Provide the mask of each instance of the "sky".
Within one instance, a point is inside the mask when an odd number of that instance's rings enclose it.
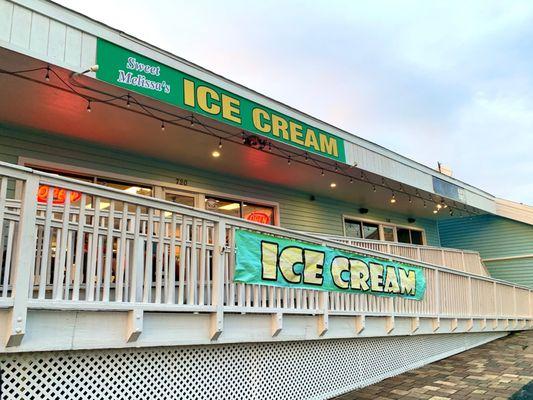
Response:
[[[149,2],[134,0],[61,0],[59,3],[200,65],[214,72],[359,136],[434,168],[438,161],[450,167],[455,177],[499,197],[533,205],[533,89],[533,1],[379,0],[290,0],[247,1],[243,0],[154,0]]]

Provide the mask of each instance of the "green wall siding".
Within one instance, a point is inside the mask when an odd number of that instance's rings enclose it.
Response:
[[[458,219],[444,220],[438,223],[442,246],[467,249],[479,251],[483,259],[516,256],[520,255],[533,254],[533,226],[494,215],[483,215]],[[491,275],[497,278],[533,287],[533,258],[526,258],[513,260],[495,261],[485,263]]]
[[[264,200],[278,202],[280,206],[280,221],[282,226],[290,229],[338,235],[343,235],[342,214],[358,215],[359,206],[329,198],[316,196],[315,202],[310,200],[310,194],[278,186],[270,185],[255,181],[218,174],[203,170],[103,147],[78,140],[6,125],[0,125],[0,160],[16,164],[20,156],[122,174],[142,178],[174,183],[177,176],[187,179],[191,187],[221,192],[238,196],[253,197]],[[436,220],[418,218],[414,226],[425,229],[428,244],[439,246],[439,235]],[[407,225],[407,216],[382,210],[371,209],[364,217],[394,223]]]

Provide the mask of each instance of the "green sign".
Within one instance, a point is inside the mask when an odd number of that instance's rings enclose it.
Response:
[[[97,40],[97,62],[99,68],[95,76],[101,80],[168,103],[189,111],[197,113],[240,128],[246,131],[297,147],[310,153],[315,153],[342,163],[346,161],[344,142],[341,138],[266,107],[148,58],[101,39]]]
[[[293,288],[302,288],[349,293],[370,294],[380,296],[394,296],[417,300],[421,300],[425,294],[426,283],[422,268],[410,265],[333,249],[328,247],[305,243],[241,230],[237,230],[235,239],[237,248],[235,274],[234,280],[237,282]]]

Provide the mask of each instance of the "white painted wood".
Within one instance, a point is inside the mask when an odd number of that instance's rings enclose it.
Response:
[[[318,319],[317,328],[319,337],[325,335],[329,328],[329,317],[328,313],[329,307],[329,299],[328,292],[319,292],[319,306],[322,312],[322,313],[318,315]]]
[[[50,24],[48,42],[48,56],[53,60],[57,60],[57,62],[63,62],[65,58],[66,25],[54,20],[50,20]]]
[[[29,48],[29,43],[31,26],[32,12],[25,8],[15,5],[13,9],[11,32],[10,40],[13,45],[23,48]]]
[[[420,327],[420,317],[416,316],[416,317],[411,318],[411,333],[416,333]]]
[[[4,0],[0,0],[0,40],[7,42],[10,42],[13,13],[13,5],[10,1]]]
[[[217,340],[221,334],[223,329],[224,313],[223,309],[224,305],[224,267],[225,259],[224,255],[226,246],[226,225],[224,221],[216,222],[214,234],[213,270],[213,296],[212,305],[216,307],[216,311],[210,315],[210,336],[211,340]]]
[[[142,332],[143,328],[143,320],[144,314],[142,309],[135,308],[137,309],[132,310],[128,312],[126,331],[126,342],[131,343],[137,341]]]
[[[32,18],[30,37],[29,49],[39,55],[46,56],[48,49],[48,41],[50,25],[50,19],[42,15],[37,13],[33,13]]]
[[[153,252],[153,244],[154,224],[154,220],[153,209],[149,207],[148,212],[148,216],[146,233],[145,270],[144,277],[143,300],[144,303],[148,303],[151,302],[152,284],[152,280],[153,262],[152,258]]]
[[[55,270],[55,275],[53,292],[52,297],[57,300],[62,299],[64,277],[67,266],[67,254],[68,232],[70,220],[70,198],[71,192],[67,189],[65,196],[65,201],[63,209],[63,215],[61,233],[61,238],[58,249],[56,249],[56,260],[58,260],[59,268]]]
[[[277,337],[283,328],[283,315],[280,311],[276,313],[272,314],[272,318],[271,322],[272,326],[271,329],[271,333],[272,337]]]
[[[54,187],[49,187],[46,206],[45,217],[44,231],[44,235],[41,259],[40,276],[38,299],[45,299],[46,280],[48,272],[50,241],[51,229],[52,211],[53,193]]]
[[[26,326],[28,295],[28,287],[30,283],[30,272],[34,265],[34,253],[28,250],[28,248],[35,248],[36,239],[35,232],[37,205],[36,200],[39,186],[39,179],[35,176],[31,176],[25,181],[23,190],[21,210],[15,250],[13,262],[16,266],[16,270],[13,281],[13,307],[10,312],[6,333],[7,341],[6,346],[10,347],[20,345],[25,332]]]
[[[107,219],[107,230],[105,250],[105,261],[103,287],[103,292],[102,301],[109,301],[110,297],[111,271],[112,267],[113,255],[113,244],[114,240],[113,236],[114,226],[115,203],[112,199],[110,202]]]
[[[94,292],[97,274],[97,263],[99,252],[98,253],[100,232],[100,209],[101,201],[99,196],[93,197],[94,207],[94,211],[92,224],[93,232],[91,239],[90,237],[91,249],[87,251],[89,256],[88,263],[86,281],[87,292],[86,295],[86,300],[93,301],[95,297],[95,292]]]
[[[76,235],[76,254],[75,258],[76,262],[74,273],[73,291],[72,298],[75,301],[79,299],[80,284],[82,277],[82,271],[84,264],[84,256],[83,249],[84,251],[85,225],[86,222],[85,217],[85,212],[87,197],[84,192],[81,196],[79,209],[78,220],[78,225]]]
[[[65,50],[65,55],[64,59],[66,64],[71,66],[75,68],[81,65],[82,39],[82,32],[78,30],[68,26],[66,27]]]

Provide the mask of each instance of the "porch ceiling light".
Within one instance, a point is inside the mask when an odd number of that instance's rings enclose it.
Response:
[[[334,188],[338,185],[334,182],[332,182],[331,184],[330,182],[330,187],[333,188]]]
[[[219,151],[215,150],[211,153],[212,157],[216,158],[220,157],[221,153]]]
[[[390,200],[391,205],[392,204],[396,203],[395,193],[393,191],[392,196]]]

